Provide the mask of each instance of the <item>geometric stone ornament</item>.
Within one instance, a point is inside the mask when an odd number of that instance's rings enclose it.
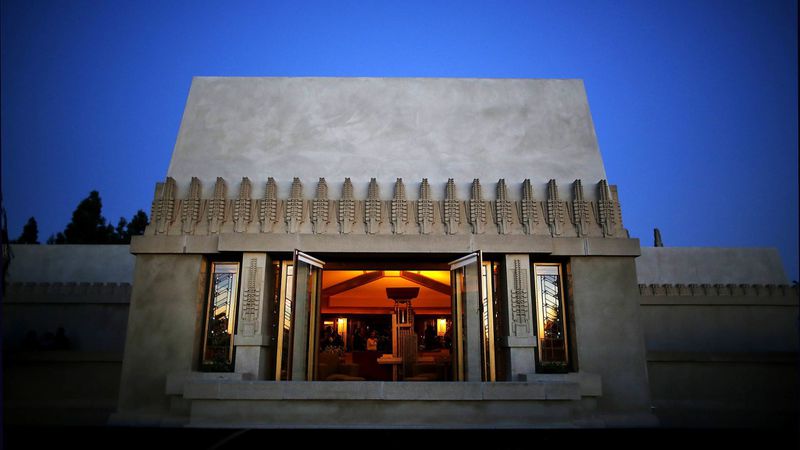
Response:
[[[182,203],[181,210],[182,232],[186,234],[194,234],[196,227],[200,220],[201,198],[201,185],[200,180],[196,177],[192,177],[187,196]]]
[[[382,203],[379,194],[379,186],[375,178],[371,178],[368,188],[368,195],[365,204],[365,222],[368,234],[378,234],[380,225],[382,222]]]
[[[571,220],[575,227],[578,237],[583,237],[587,235],[590,221],[589,215],[590,203],[584,200],[583,190],[581,180],[575,180],[573,184],[573,198],[571,212]]]
[[[226,184],[223,178],[217,176],[214,192],[214,197],[207,202],[207,216],[209,233],[214,234],[219,233],[222,226],[225,221],[226,215],[226,189],[227,191]]]
[[[546,205],[547,215],[547,222],[550,228],[551,235],[554,237],[561,236],[566,222],[565,217],[564,204],[559,200],[558,188],[555,180],[551,179],[548,183],[548,196]]]
[[[610,189],[606,180],[601,180],[598,184],[599,195],[598,206],[598,221],[602,229],[604,237],[610,237],[616,234],[617,221],[616,206]]]
[[[497,189],[495,205],[495,218],[498,228],[499,234],[504,235],[510,233],[513,222],[513,203],[508,198],[508,193],[505,181],[504,179],[500,179],[497,184]]]
[[[236,329],[235,336],[231,336],[235,347],[235,372],[245,374],[252,379],[265,379],[271,367],[268,348],[269,342],[269,329],[268,325],[270,317],[268,308],[271,303],[267,297],[271,290],[268,286],[268,269],[272,264],[266,253],[256,253],[244,252],[242,256],[238,301]]]
[[[395,184],[394,195],[391,203],[390,214],[393,234],[404,234],[406,226],[408,222],[408,202],[406,198],[405,188],[403,183],[402,178],[398,178]]]
[[[304,216],[304,205],[302,184],[299,178],[294,177],[291,187],[289,200],[288,198],[286,202],[286,210],[285,221],[287,225],[287,232],[293,234],[298,232],[300,224],[303,222]]]
[[[146,230],[147,235],[210,235],[222,233],[285,232],[292,234],[324,234],[328,233],[382,235],[485,234],[490,221],[496,225],[496,235],[516,234],[516,221],[521,225],[520,234],[559,237],[629,237],[623,227],[616,187],[601,179],[597,186],[597,201],[586,200],[581,179],[572,183],[572,199],[562,202],[555,179],[548,182],[545,199],[536,199],[530,179],[523,180],[520,201],[510,200],[505,179],[498,179],[495,199],[484,201],[480,179],[473,179],[468,200],[458,200],[454,178],[448,179],[443,200],[434,201],[428,179],[423,178],[419,188],[419,197],[412,202],[408,199],[403,178],[397,178],[391,200],[380,200],[378,179],[370,178],[366,200],[356,199],[351,178],[345,178],[340,200],[330,199],[326,178],[319,178],[314,196],[309,200],[304,199],[303,184],[298,177],[293,178],[290,191],[283,199],[279,198],[277,183],[269,176],[262,198],[254,200],[252,182],[246,177],[242,178],[237,197],[227,199],[227,182],[222,178],[217,178],[211,198],[203,198],[201,181],[193,176],[183,199],[176,200],[177,182],[171,177],[157,184],[151,211],[151,221]],[[260,225],[257,232],[250,225],[257,220]],[[462,221],[469,223],[469,228],[461,229]],[[335,220],[338,226],[336,230],[330,228]],[[286,229],[277,225],[284,221]]]
[[[417,201],[417,221],[420,227],[420,233],[426,235],[431,233],[431,232],[434,221],[434,206],[433,201],[431,198],[431,190],[427,178],[423,178],[420,188],[419,198]]]
[[[272,177],[269,177],[265,188],[264,198],[260,200],[259,209],[259,219],[261,226],[261,232],[272,232],[274,226],[277,222],[278,208],[279,203],[277,197],[277,185],[275,181]]]
[[[243,177],[240,187],[239,197],[235,201],[233,207],[234,232],[246,232],[248,226],[251,221],[251,210],[252,206],[251,195],[251,185],[250,181],[247,177]]]
[[[348,234],[352,232],[356,216],[356,203],[353,194],[353,187],[350,178],[345,178],[341,198],[338,205],[338,220],[340,228],[340,233],[344,234]]]
[[[534,194],[530,179],[526,179],[523,181],[521,205],[521,217],[524,228],[524,232],[529,235],[534,234],[534,227],[540,223],[540,219],[538,211],[538,203],[534,198]]]
[[[468,220],[472,227],[472,234],[483,234],[486,221],[486,206],[482,199],[482,192],[479,180],[477,178],[472,181],[471,197],[468,203]]]
[[[510,268],[508,266],[508,282],[509,298],[511,313],[510,315],[511,335],[516,337],[529,336],[533,335],[531,323],[531,299],[529,286],[528,265],[519,257],[511,258]]]
[[[151,211],[151,220],[155,225],[156,234],[163,234],[167,233],[169,227],[174,219],[175,198],[176,184],[175,180],[171,177],[167,177],[165,183],[158,183],[156,189],[155,198],[152,204]]]
[[[618,187],[615,185],[609,185],[608,188],[610,192],[613,202],[614,232],[614,236],[625,237],[629,237],[628,232],[624,228],[620,204],[618,194]]]
[[[443,211],[442,217],[446,228],[446,234],[456,234],[459,228],[459,224],[461,220],[460,209],[460,203],[457,199],[456,194],[456,190],[454,181],[451,177],[447,182],[445,196],[442,207]]]
[[[243,279],[243,286],[241,306],[242,310],[241,315],[240,329],[242,334],[246,336],[252,336],[255,332],[255,328],[254,324],[258,321],[260,315],[261,297],[261,293],[262,287],[259,281],[262,277],[263,271],[263,267],[258,267],[258,257],[251,257],[245,259],[247,266],[242,275]]]
[[[327,225],[329,222],[331,203],[328,197],[328,188],[324,178],[320,178],[317,187],[316,196],[312,203],[311,212],[312,233],[319,234],[325,233]]]

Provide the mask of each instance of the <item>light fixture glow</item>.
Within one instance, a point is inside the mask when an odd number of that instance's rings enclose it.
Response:
[[[441,337],[445,335],[446,331],[446,319],[440,319],[437,319],[437,335]]]

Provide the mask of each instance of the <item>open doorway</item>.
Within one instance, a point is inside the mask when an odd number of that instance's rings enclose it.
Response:
[[[378,263],[353,260],[324,261],[296,250],[293,261],[280,261],[280,297],[276,296],[276,378],[280,380],[359,381],[495,381],[493,332],[495,316],[492,304],[492,263],[482,261],[481,252],[475,252],[449,262],[433,261],[429,254],[419,261],[407,255],[402,259],[389,259],[387,254]]]
[[[320,303],[319,336],[315,380],[340,381],[350,380],[385,381],[397,380],[412,381],[451,381],[452,317],[450,274],[448,270],[411,270],[323,270]]]

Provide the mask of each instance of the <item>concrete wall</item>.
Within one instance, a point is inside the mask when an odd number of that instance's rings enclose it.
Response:
[[[135,415],[137,419],[147,421],[147,417],[153,417],[156,424],[169,414],[169,401],[165,394],[167,375],[173,372],[186,372],[197,369],[199,355],[200,331],[202,324],[205,284],[208,280],[202,255],[138,255],[137,259],[127,332],[126,347],[120,389],[118,421],[125,422],[127,416]]]
[[[606,177],[582,80],[571,79],[457,79],[391,78],[259,78],[195,77],[192,84],[167,175],[176,179],[182,193],[194,175],[202,180],[206,196],[212,192],[216,176],[233,182],[247,175],[254,184],[253,198],[262,197],[266,177],[275,177],[281,193],[287,192],[294,176],[305,181],[306,198],[313,198],[315,182],[320,176],[335,184],[351,176],[355,198],[365,198],[369,178],[377,177],[383,199],[391,199],[395,179],[400,177],[415,185],[424,177],[430,178],[434,198],[442,198],[447,178],[454,178],[460,192],[467,193],[473,178],[481,178],[488,193],[500,177],[517,183],[529,177],[537,190],[543,190],[551,177],[564,186],[578,178],[593,184]],[[508,194],[518,198],[516,189]],[[339,191],[330,194],[337,199]]]
[[[641,247],[641,256],[636,259],[636,266],[638,282],[646,284],[701,284],[705,283],[712,284],[787,284],[788,282],[779,253],[776,248],[720,248],[698,247]]]
[[[640,285],[644,333],[648,354],[648,368],[655,412],[665,427],[733,427],[742,428],[763,427],[796,429],[799,423],[798,356],[798,292],[796,287],[752,285],[720,285],[703,289],[657,285]]]
[[[102,425],[116,408],[133,272],[133,257],[128,251],[128,246],[12,245],[14,258],[11,262],[2,307],[3,345],[4,422],[11,425],[36,425],[57,424]],[[63,328],[69,341],[68,349],[53,349],[45,335],[49,333],[55,334],[59,327]],[[39,346],[24,344],[27,334],[35,333]]]
[[[575,336],[577,347],[579,371],[599,374],[602,378],[602,396],[598,398],[598,409],[608,411],[649,413],[651,404],[646,369],[645,351],[639,306],[639,295],[635,284],[636,275],[633,257],[575,257],[570,260],[572,289],[571,297],[575,323]]]
[[[131,283],[133,279],[133,272],[135,257],[130,253],[128,245],[20,245],[10,245],[14,256],[9,266],[7,278],[7,282],[92,283]]]

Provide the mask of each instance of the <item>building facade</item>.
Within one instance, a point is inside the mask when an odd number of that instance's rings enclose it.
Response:
[[[679,417],[704,417],[725,410],[712,425],[738,426],[747,400],[758,395],[770,422],[785,426],[797,418],[797,406],[781,399],[796,394],[797,289],[788,285],[773,252],[750,251],[745,258],[764,257],[763,277],[752,270],[703,278],[707,265],[731,262],[731,253],[706,255],[695,273],[687,275],[674,268],[697,256],[654,249],[643,258],[640,242],[625,230],[616,186],[607,181],[583,85],[579,80],[299,78],[205,78],[194,78],[166,180],[157,184],[147,233],[130,243],[135,262],[118,401],[110,423],[169,426],[292,428],[296,427],[419,428],[650,427],[660,424],[684,426]],[[720,405],[692,385],[704,372],[737,387],[735,377],[780,380],[781,393],[757,391]],[[738,325],[770,320],[779,331],[753,345],[736,346],[724,336]],[[723,353],[739,370],[714,366]],[[756,374],[747,364],[761,368],[766,360],[774,370]],[[700,325],[702,333],[688,328],[688,322]]]

